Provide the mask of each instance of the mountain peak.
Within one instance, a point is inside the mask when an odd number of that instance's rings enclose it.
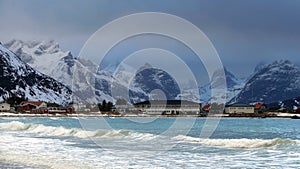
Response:
[[[145,69],[153,68],[153,66],[149,63],[148,62],[146,63],[141,67]]]
[[[131,84],[131,88],[140,88],[144,93],[144,95],[139,94],[137,98],[136,93],[130,92],[130,98],[135,98],[130,101],[135,102],[145,100],[149,100],[150,98],[161,97],[161,95],[156,91],[160,91],[163,92],[165,98],[167,99],[174,100],[180,93],[180,89],[177,82],[176,81],[172,76],[162,69],[154,68],[149,64],[146,63],[135,76]]]
[[[51,76],[51,73],[56,71],[58,70],[55,70],[56,65],[59,64],[60,61],[65,62],[69,62],[66,64],[73,65],[72,61],[72,57],[73,57],[69,51],[65,52],[60,49],[58,43],[57,44],[54,40],[44,41],[39,41],[33,40],[29,41],[25,41],[14,39],[4,44],[7,48],[13,52],[23,61],[39,71],[50,76]],[[51,65],[50,67],[48,66]]]
[[[255,67],[254,72],[257,72],[262,69],[266,66],[267,66],[267,63],[263,62],[258,63]]]
[[[218,70],[215,72],[214,72],[212,80],[211,85],[215,87],[219,86],[223,86],[222,82],[226,82],[227,87],[230,88],[231,88],[241,83],[241,80],[236,77],[229,71],[225,67],[222,69]]]
[[[248,103],[260,101],[268,103],[273,102],[280,100],[284,100],[293,97],[300,96],[300,88],[298,84],[300,81],[300,68],[296,66],[291,62],[287,60],[279,60],[267,65],[263,66],[263,68],[257,70],[251,77],[246,84],[244,89],[239,93],[237,100],[240,102]]]
[[[275,64],[292,64],[292,62],[288,60],[286,60],[282,59],[284,60],[279,60],[272,62]]]
[[[278,67],[285,67],[283,66],[295,67],[295,66],[291,61],[287,60],[277,60],[279,61],[274,61],[274,62],[266,66],[268,66],[268,67],[272,66],[275,67],[273,66]]]
[[[139,68],[137,72],[144,71],[142,70],[148,69],[152,69],[153,68],[151,64],[147,63],[144,64],[144,65]]]
[[[26,52],[25,47],[27,50],[27,51],[31,50],[35,50],[34,54],[40,55],[44,53],[48,53],[51,54],[59,52],[62,52],[58,44],[58,43],[53,40],[44,41],[30,40],[26,41],[15,39],[13,39],[4,44],[4,46],[14,52],[20,49],[24,49],[25,51],[23,52]]]

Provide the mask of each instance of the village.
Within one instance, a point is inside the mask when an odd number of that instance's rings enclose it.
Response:
[[[289,110],[285,108],[277,107],[268,107],[268,105],[261,102],[257,102],[252,104],[242,104],[238,103],[236,104],[218,105],[217,103],[207,104],[202,105],[202,104],[190,101],[184,100],[151,100],[137,103],[133,105],[120,105],[116,104],[112,109],[113,113],[114,112],[120,113],[121,115],[128,114],[128,112],[134,113],[138,115],[153,116],[174,116],[181,117],[179,116],[187,117],[185,116],[208,117],[256,117],[260,118],[273,117],[283,117],[287,118],[296,117],[300,117],[300,108],[293,110]]]
[[[5,112],[21,114],[70,114],[74,113],[74,109],[71,107],[62,107],[58,105],[50,104],[48,105],[46,102],[42,101],[22,101],[20,104],[16,105],[13,106],[5,102],[1,103],[0,106],[0,110],[1,112]]]
[[[140,102],[130,105],[124,100],[120,99],[114,104],[105,100],[101,103],[95,104],[84,104],[82,103],[78,104],[72,103],[67,106],[63,106],[53,103],[49,103],[42,101],[30,101],[26,100],[20,101],[15,101],[11,102],[10,100],[0,103],[0,116],[53,116],[122,116],[148,116],[177,117],[185,117],[189,116],[196,117],[257,117],[261,118],[272,117],[278,117],[295,118],[300,117],[300,108],[293,110],[284,109],[280,107],[276,108],[272,107],[272,108],[261,102],[259,102],[252,104],[241,104],[219,105],[215,103],[202,105],[202,104],[196,102],[184,100],[152,100]]]

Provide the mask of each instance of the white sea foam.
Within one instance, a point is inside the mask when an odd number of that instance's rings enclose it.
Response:
[[[32,166],[39,168],[55,168],[59,169],[80,168],[94,168],[90,166],[82,159],[73,160],[73,154],[69,152],[78,151],[79,148],[75,147],[70,148],[70,147],[64,145],[68,143],[62,140],[58,140],[43,138],[18,137],[8,134],[3,134],[2,132],[2,137],[0,141],[0,161],[4,161],[10,163],[14,163],[27,165]],[[88,151],[89,150],[84,150],[80,149],[80,152]]]
[[[51,136],[69,136],[86,139],[87,138],[124,138],[124,137],[140,139],[145,139],[145,140],[154,138],[156,136],[155,135],[144,133],[138,133],[127,130],[92,130],[94,131],[85,130],[77,128],[71,128],[69,129],[62,127],[47,126],[40,124],[24,123],[17,121],[11,121],[13,122],[4,123],[0,123],[0,130],[17,131],[23,131],[32,133],[43,134]]]
[[[248,139],[244,138],[240,139],[204,139],[187,136],[180,135],[173,138],[175,140],[193,142],[199,143],[199,144],[207,146],[213,146],[229,148],[243,148],[247,149],[256,148],[264,148],[277,146],[282,145],[300,145],[300,140],[283,139],[279,138],[271,139]]]
[[[61,127],[54,127],[37,124],[30,124],[16,121],[14,122],[0,123],[0,161],[7,163],[14,163],[26,166],[31,166],[39,168],[51,168],[56,169],[67,168],[138,168],[249,168],[250,165],[253,168],[299,168],[300,145],[299,141],[284,139],[203,139],[179,135],[171,140],[169,136],[144,142],[138,139],[146,140],[155,136],[149,134],[136,132],[125,130],[116,130],[106,131],[102,130],[88,131],[77,128],[69,129]],[[84,139],[71,139],[63,137],[59,139],[51,137],[35,137],[37,134],[46,135],[59,135],[75,137],[82,137],[86,138],[87,133],[99,138],[100,147]],[[164,144],[179,144],[170,151],[164,151]],[[101,139],[107,137],[118,137],[115,142],[110,139]],[[223,148],[211,149],[211,146],[220,146]],[[236,149],[228,149],[222,147],[231,147]],[[147,156],[151,153],[151,157]]]
[[[16,163],[22,165],[26,165],[41,168],[66,169],[81,169],[104,168],[160,168],[158,167],[153,167],[153,163],[146,161],[150,159],[148,159],[143,157],[143,155],[137,157],[134,151],[128,150],[122,154],[121,154],[120,150],[114,150],[114,152],[104,151],[98,148],[87,148],[79,146],[70,146],[74,142],[69,142],[65,140],[46,138],[17,137],[9,133],[1,135],[3,137],[0,141],[0,161],[10,163]],[[138,164],[137,160],[141,160]],[[77,143],[81,143],[79,140]],[[131,159],[135,157],[135,160]],[[159,166],[160,163],[155,166]],[[163,161],[160,162],[163,164]],[[0,166],[1,169],[1,163]]]

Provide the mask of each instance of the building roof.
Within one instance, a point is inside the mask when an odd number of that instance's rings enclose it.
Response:
[[[42,104],[43,103],[45,102],[39,101],[23,101],[19,104],[21,105],[25,105],[29,104],[38,106]]]
[[[224,106],[226,107],[253,107],[253,105],[243,104],[233,104],[229,105]]]
[[[210,109],[212,107],[210,106],[212,105],[208,104],[204,106],[203,105],[203,109]]]
[[[159,104],[174,105],[192,105],[199,104],[201,103],[191,102],[193,101],[181,100],[150,100],[146,101],[140,102],[133,104],[136,105],[143,105],[148,104],[146,105],[155,104]]]
[[[254,103],[254,108],[256,109],[260,109],[263,105],[264,107],[264,104],[260,102],[255,104]]]

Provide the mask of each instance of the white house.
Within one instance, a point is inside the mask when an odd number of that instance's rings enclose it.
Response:
[[[0,106],[0,111],[2,112],[6,112],[10,110],[10,104],[6,103],[1,103]]]
[[[135,109],[139,111],[143,112],[147,114],[160,115],[164,115],[171,114],[169,115],[189,114],[199,114],[201,106],[200,103],[193,102],[184,100],[149,100],[151,101],[146,101],[134,104]]]
[[[225,108],[225,113],[230,114],[236,113],[237,114],[253,113],[255,112],[254,110],[254,106],[248,105],[243,105],[237,104],[235,105],[227,105]]]

